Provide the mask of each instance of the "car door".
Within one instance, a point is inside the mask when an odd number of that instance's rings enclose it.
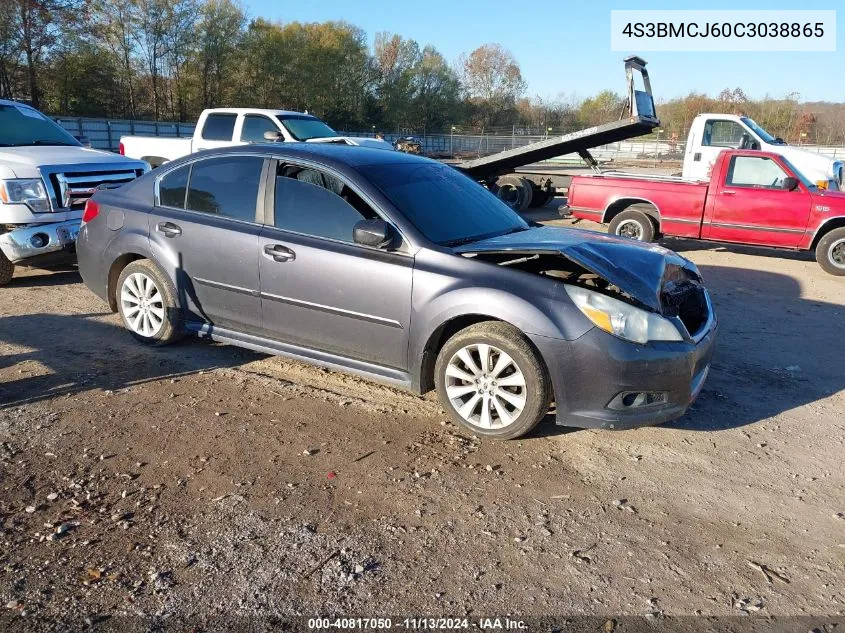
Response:
[[[691,169],[683,176],[703,180],[709,180],[712,168],[720,152],[726,149],[736,149],[740,147],[743,141],[743,135],[749,135],[748,130],[735,121],[720,119],[707,119],[704,124],[700,146],[692,146],[692,156],[686,159],[689,163]]]
[[[789,175],[779,163],[769,157],[736,155],[731,158],[720,184],[716,188],[708,239],[773,246],[792,247],[798,246],[806,229],[811,209],[811,199],[809,193],[801,184],[791,192],[783,187],[784,179]]]
[[[207,115],[203,123],[198,135],[194,137],[194,143],[193,150],[194,152],[206,149],[211,149],[223,147],[228,147],[240,143],[233,141],[238,114],[233,112],[216,112]]]
[[[355,244],[352,238],[354,225],[363,219],[377,217],[377,212],[345,181],[334,173],[279,161],[267,181],[270,217],[260,239],[260,258],[261,300],[265,329],[268,336],[308,348],[401,370],[408,367],[408,335],[410,323],[413,257],[401,248],[389,251]]]
[[[157,183],[156,204],[150,216],[150,239],[152,250],[162,262],[173,271],[177,294],[189,320],[250,333],[260,333],[262,323],[259,294],[258,255],[259,236],[262,228],[256,217],[265,159],[255,155],[224,155],[198,160],[165,173]]]
[[[264,137],[265,132],[272,132],[282,134],[281,127],[267,116],[255,114],[247,114],[242,119],[239,137],[240,141],[244,143],[264,143],[268,141]]]

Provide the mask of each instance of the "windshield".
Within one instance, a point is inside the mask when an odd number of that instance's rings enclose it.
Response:
[[[438,244],[449,246],[527,229],[529,224],[485,188],[454,168],[444,164],[411,162],[407,163],[367,165],[360,170],[426,238]]]
[[[300,116],[292,115],[278,117],[282,122],[294,138],[299,141],[306,141],[310,139],[332,137],[337,136],[337,133],[324,122],[314,117],[304,115]]]
[[[71,146],[82,146],[79,142],[70,134],[36,110],[22,104],[0,104],[0,146],[33,146],[37,145],[54,146],[58,145]]]
[[[747,117],[741,117],[741,121],[753,131],[767,144],[779,145],[783,145],[787,144],[783,140],[773,137],[753,120]]]

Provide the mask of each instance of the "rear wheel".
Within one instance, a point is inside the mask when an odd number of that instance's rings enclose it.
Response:
[[[819,241],[815,252],[817,261],[822,268],[826,272],[833,275],[841,276],[845,276],[845,227],[832,230],[828,233]]]
[[[13,276],[15,266],[5,255],[1,250],[0,252],[0,286],[4,286],[10,282]]]
[[[151,345],[164,345],[178,340],[183,337],[179,316],[179,311],[175,301],[176,293],[169,279],[148,260],[141,259],[130,263],[120,274],[116,288],[118,310],[125,326],[136,339],[143,343]]]
[[[539,188],[535,188],[532,195],[531,208],[538,208],[542,207],[552,198],[553,194],[545,189]]]
[[[652,218],[641,210],[634,207],[630,207],[614,217],[609,226],[608,232],[620,236],[646,242],[653,242],[657,233],[657,228]]]
[[[474,325],[462,330],[449,339],[439,353],[435,367],[436,388],[441,403],[456,423],[477,435],[505,439],[517,438],[531,431],[543,418],[549,409],[552,394],[547,373],[540,357],[528,340],[513,326],[499,322],[487,322]]]

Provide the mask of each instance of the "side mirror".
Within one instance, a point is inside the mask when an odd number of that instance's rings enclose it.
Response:
[[[391,227],[383,220],[377,218],[375,219],[368,219],[359,221],[353,228],[353,241],[357,244],[378,248],[384,248],[390,245],[393,240],[393,233]]]
[[[799,185],[799,180],[794,177],[788,176],[783,179],[782,188],[788,191],[793,191],[797,189]]]
[[[84,147],[89,148],[91,148],[91,143],[90,139],[86,136],[82,135],[74,135],[74,138],[81,143]]]
[[[268,141],[273,142],[283,142],[284,139],[282,133],[279,131],[268,130],[263,134],[263,138]]]

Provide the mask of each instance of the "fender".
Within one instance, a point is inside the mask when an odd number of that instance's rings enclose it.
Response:
[[[609,201],[602,214],[601,223],[608,223],[607,215],[610,210],[610,208],[620,202],[630,202],[630,204],[626,204],[624,208],[640,203],[650,204],[655,209],[655,213],[646,213],[655,219],[659,223],[661,219],[661,214],[659,206],[651,200],[640,196],[628,196],[618,195]],[[620,212],[625,209],[623,208]]]

